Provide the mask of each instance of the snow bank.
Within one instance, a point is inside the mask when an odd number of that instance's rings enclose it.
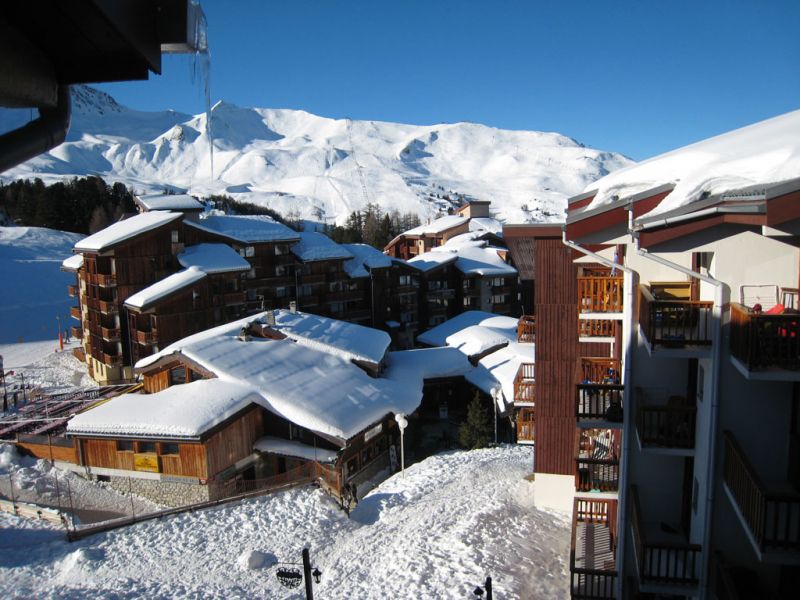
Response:
[[[768,185],[796,178],[800,172],[800,110],[798,110],[704,140],[649,159],[640,163],[614,172],[587,186],[584,192],[597,191],[586,211],[611,203],[616,198],[624,198],[666,184],[675,184],[674,188],[656,208],[646,216],[654,216],[694,202],[706,194],[719,194],[754,185]]]

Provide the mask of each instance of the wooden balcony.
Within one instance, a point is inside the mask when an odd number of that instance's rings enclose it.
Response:
[[[532,408],[523,408],[518,410],[516,422],[517,441],[518,443],[529,444],[535,442],[535,410]]]
[[[797,312],[777,315],[756,314],[750,309],[738,303],[731,303],[730,338],[732,356],[742,363],[746,371],[772,371],[779,370],[796,371],[800,370],[800,316]]]
[[[580,319],[578,322],[578,332],[579,338],[614,338],[616,335],[618,321],[601,319]]]
[[[245,292],[231,292],[223,294],[223,302],[225,306],[231,306],[245,304],[247,300]]]
[[[693,449],[695,445],[696,407],[688,405],[681,399],[676,402],[672,401],[665,405],[639,405],[637,416],[637,430],[642,447],[656,447],[678,449]]]
[[[582,421],[602,421],[608,423],[623,423],[623,398],[624,386],[619,384],[590,384],[577,384],[576,389],[576,417],[580,426]]]
[[[655,296],[647,285],[642,284],[640,290],[639,323],[652,349],[658,346],[662,348],[683,348],[687,346],[707,347],[711,345],[711,336],[713,301],[696,301],[677,299],[665,296]]]
[[[614,598],[617,574],[615,559],[616,546],[617,500],[592,500],[575,498],[573,508],[570,561],[571,585],[571,598],[583,600]]]
[[[614,492],[618,491],[619,483],[619,461],[614,459],[575,458],[575,483],[576,491],[583,492],[590,492],[594,491],[605,492]]]
[[[122,366],[122,355],[117,355],[105,353],[102,353],[102,362],[106,365],[114,367]]]
[[[578,291],[578,305],[580,314],[593,313],[623,313],[623,291],[624,287],[623,276],[591,276],[591,277],[577,277]]]
[[[120,338],[120,328],[112,328],[100,327],[101,336],[104,340],[109,341],[118,341]]]
[[[678,534],[672,534],[673,540],[654,540],[646,531],[638,495],[637,486],[631,486],[629,495],[631,511],[631,523],[633,538],[633,550],[640,582],[644,585],[653,584],[687,588],[699,585],[702,546],[681,541]]]
[[[617,359],[601,357],[585,357],[580,359],[580,380],[584,383],[620,383],[621,360]]]
[[[80,321],[81,319],[81,311],[80,306],[74,306],[70,307],[70,315],[74,318]]]
[[[514,401],[517,406],[529,404],[532,405],[535,401],[535,363],[524,363],[520,365],[514,381]]]
[[[745,522],[758,549],[762,554],[766,552],[779,552],[796,554],[800,549],[800,494],[787,484],[785,491],[769,490],[764,484],[756,470],[747,459],[746,455],[731,432],[725,430],[724,435],[725,452],[723,478],[728,491],[735,501],[739,514]]]
[[[67,286],[68,296],[71,297],[77,297],[79,294],[79,289],[77,285],[73,284]]]
[[[97,285],[103,287],[111,287],[117,285],[117,279],[116,274],[102,274],[98,273],[96,274],[89,274],[88,276],[89,282]]]
[[[156,343],[158,339],[158,333],[156,330],[144,331],[136,330],[133,337],[139,344],[150,345]]]
[[[81,326],[71,326],[70,329],[71,335],[77,339],[82,339],[83,335],[83,330]]]
[[[77,347],[72,349],[72,353],[75,358],[82,362],[86,362],[86,356],[84,351],[82,347]]]
[[[535,316],[531,315],[524,315],[519,319],[517,328],[518,338],[518,342],[523,343],[535,343]]]
[[[118,307],[116,303],[112,301],[106,301],[99,300],[97,303],[97,308],[101,313],[108,314],[116,314],[118,311]]]

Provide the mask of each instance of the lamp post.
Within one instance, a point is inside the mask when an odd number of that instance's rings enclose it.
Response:
[[[492,390],[492,397],[494,409],[494,444],[497,445],[498,443],[498,403],[501,396],[501,389],[495,386]]]
[[[63,339],[61,325],[60,321],[60,317],[61,316],[57,315],[55,317],[57,321],[57,328],[58,334],[59,348],[62,352],[63,350]]]
[[[486,595],[486,600],[493,600],[492,583],[492,577],[487,577],[485,581],[484,587],[477,586],[474,590],[473,593],[478,600],[482,599],[484,592]]]
[[[408,421],[403,413],[399,413],[394,416],[400,430],[401,442],[401,473],[404,478],[404,431],[408,424]]]

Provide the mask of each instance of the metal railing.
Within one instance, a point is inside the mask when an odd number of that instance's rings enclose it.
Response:
[[[613,492],[618,490],[619,484],[619,461],[614,459],[575,458],[575,486],[577,491],[584,492],[596,491],[607,492]]]
[[[796,552],[800,550],[800,494],[796,492],[773,492],[768,490],[749,461],[730,430],[723,433],[725,446],[724,471],[724,480],[761,551],[774,550]]]
[[[695,447],[696,406],[670,405],[639,405],[637,419],[637,428],[642,446],[691,449]]]
[[[784,314],[778,315],[756,314],[746,307],[737,303],[732,303],[730,314],[730,345],[731,354],[742,362],[748,370],[775,368],[791,370],[800,369],[800,314]]]
[[[679,348],[689,345],[702,346],[711,346],[711,330],[713,305],[713,301],[697,301],[673,299],[665,300],[656,299],[646,285],[642,284],[640,290],[639,324],[652,347],[659,345],[664,347]]]

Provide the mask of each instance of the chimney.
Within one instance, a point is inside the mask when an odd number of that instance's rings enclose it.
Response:
[[[266,311],[266,324],[269,326],[274,326],[276,325],[276,321],[275,312],[272,310],[268,310],[270,311]]]
[[[290,312],[295,313],[297,312],[297,303],[295,300],[291,300],[289,304],[289,308]]]

